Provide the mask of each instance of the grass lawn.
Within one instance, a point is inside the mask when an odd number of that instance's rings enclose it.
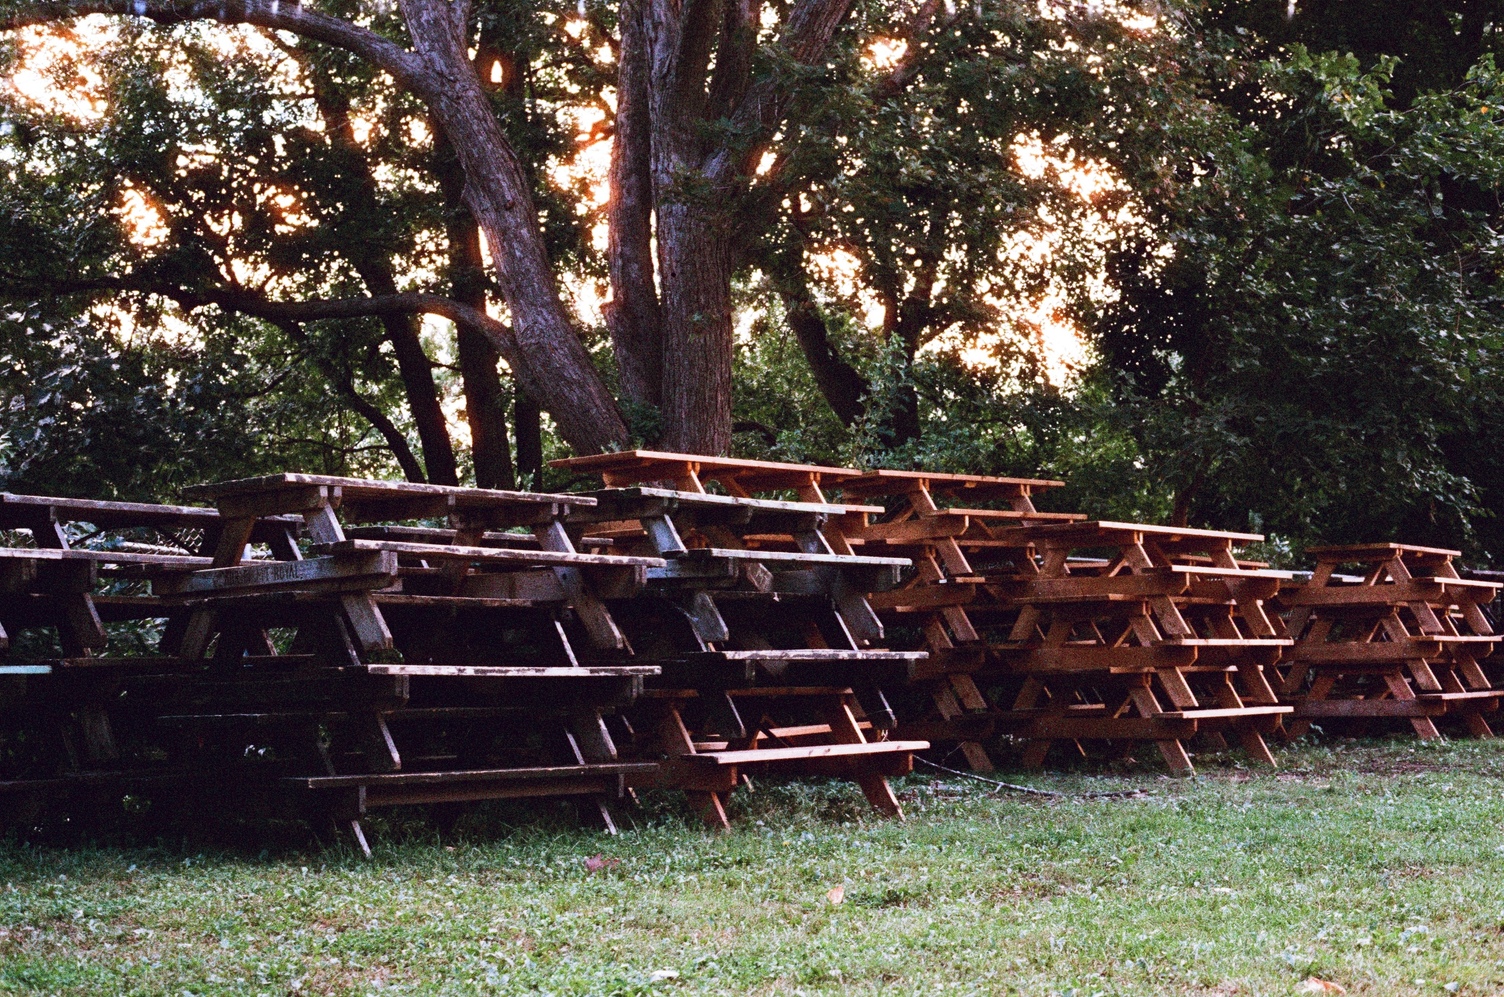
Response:
[[[189,843],[79,848],[0,845],[0,993],[141,994],[640,994],[955,993],[1061,995],[1299,994],[1312,975],[1358,994],[1504,994],[1504,741],[1427,745],[1402,740],[1305,744],[1284,751],[1282,772],[1242,770],[1232,758],[1200,758],[1201,778],[1176,782],[1142,766],[1126,773],[1010,776],[1073,793],[1144,788],[1139,798],[1062,800],[996,795],[969,780],[915,776],[902,783],[908,822],[872,820],[854,788],[838,784],[765,786],[740,798],[735,832],[715,836],[689,824],[673,799],[649,800],[620,838],[576,830],[563,814],[496,810],[468,815],[448,841],[412,820],[375,826],[376,860],[303,844],[267,853]]]

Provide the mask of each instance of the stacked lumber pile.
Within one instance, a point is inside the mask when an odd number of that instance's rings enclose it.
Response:
[[[886,777],[910,771],[913,753],[929,747],[925,741],[888,739],[896,722],[883,687],[906,680],[907,670],[925,654],[880,650],[883,630],[867,595],[894,586],[908,559],[855,555],[839,529],[844,518],[874,509],[827,502],[820,485],[861,473],[846,469],[636,451],[556,461],[554,465],[600,475],[611,488],[589,494],[597,505],[570,513],[569,527],[609,539],[620,549],[661,557],[665,567],[649,569],[647,596],[612,605],[640,656],[662,667],[636,709],[639,752],[663,761],[658,784],[685,789],[711,825],[726,826],[725,797],[742,780],[761,772],[852,778],[881,813],[902,816]],[[726,494],[707,493],[706,483],[718,485]],[[757,496],[794,494],[796,499]]]
[[[1421,739],[1441,736],[1435,721],[1453,717],[1473,736],[1492,736],[1487,716],[1498,712],[1504,689],[1491,682],[1478,661],[1490,655],[1500,639],[1481,607],[1492,600],[1501,583],[1460,577],[1453,562],[1459,551],[1394,544],[1312,547],[1316,565],[1309,583],[1287,589],[1281,596],[1295,644],[1286,654],[1280,694],[1295,707],[1286,729],[1293,738],[1307,731],[1313,722],[1341,721],[1362,728],[1405,719]]]
[[[1263,539],[1258,535],[1110,522],[1083,522],[1014,527],[997,531],[997,540],[1015,551],[1011,573],[987,575],[987,589],[1017,611],[1006,641],[991,645],[998,669],[1019,682],[1016,696],[999,719],[1014,736],[1029,740],[1025,763],[1040,766],[1052,741],[1154,742],[1173,773],[1190,775],[1194,770],[1184,742],[1199,735],[1217,748],[1231,735],[1256,759],[1274,764],[1265,739],[1293,709],[1280,703],[1270,680],[1283,649],[1291,644],[1280,621],[1265,610],[1288,573],[1241,565],[1234,556],[1235,547]]]

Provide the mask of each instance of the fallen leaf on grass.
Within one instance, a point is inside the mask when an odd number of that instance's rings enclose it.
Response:
[[[1313,976],[1307,978],[1298,988],[1301,993],[1322,994],[1346,994],[1346,989],[1337,983],[1320,979]]]
[[[594,855],[583,860],[587,871],[592,873],[609,868],[613,868],[621,864],[621,860],[617,858],[605,858],[601,853]]]
[[[827,896],[827,901],[833,905],[838,905],[844,902],[844,885],[837,885],[828,891]]]

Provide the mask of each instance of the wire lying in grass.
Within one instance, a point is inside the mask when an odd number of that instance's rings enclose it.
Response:
[[[1065,799],[1105,799],[1139,797],[1149,795],[1141,789],[1073,794],[1057,791],[1040,789],[986,778],[967,771],[950,768],[916,756],[914,762],[944,773],[962,777],[993,786],[997,789],[1026,794]]]

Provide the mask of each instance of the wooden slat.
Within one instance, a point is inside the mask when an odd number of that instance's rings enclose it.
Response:
[[[562,667],[425,664],[367,664],[363,667],[368,674],[419,677],[532,678],[563,679],[591,679],[657,675],[662,672],[658,665],[623,665]]]
[[[851,757],[911,753],[927,750],[930,746],[928,741],[884,741],[860,743],[812,745],[782,748],[765,748],[721,751],[682,756],[682,761],[711,766],[743,766],[768,763],[842,757]]]
[[[333,554],[348,551],[381,551],[423,559],[467,561],[492,564],[539,565],[565,565],[611,567],[662,567],[666,563],[662,558],[540,550],[526,550],[447,544],[428,544],[386,540],[347,540],[314,545],[313,552]]]
[[[540,780],[587,776],[644,774],[656,771],[658,763],[640,762],[616,762],[568,766],[532,767],[405,772],[395,773],[301,777],[287,777],[280,780],[286,785],[313,790],[326,790],[361,787],[387,787],[441,784],[445,783]]]

